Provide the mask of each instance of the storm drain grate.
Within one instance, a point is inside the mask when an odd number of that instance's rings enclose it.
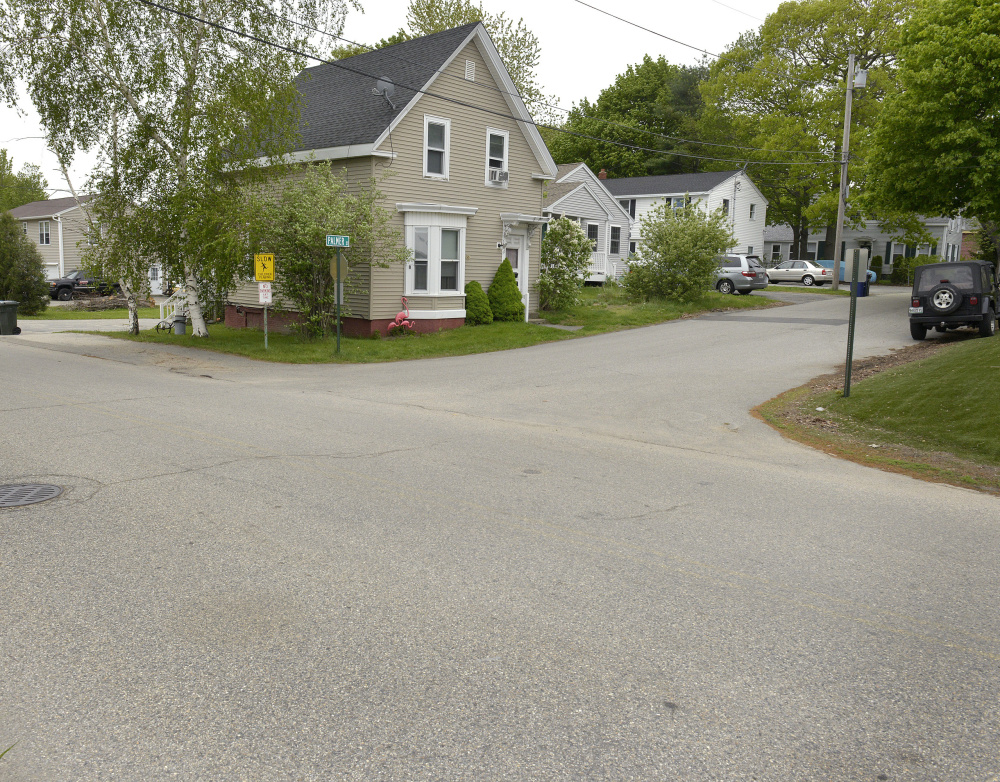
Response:
[[[63,490],[61,486],[46,484],[13,484],[0,486],[0,508],[20,506],[43,502],[51,499],[61,494]]]

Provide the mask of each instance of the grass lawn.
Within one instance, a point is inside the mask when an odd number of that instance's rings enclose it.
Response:
[[[101,333],[105,336],[142,342],[185,346],[239,355],[259,360],[292,363],[368,363],[475,354],[516,348],[664,322],[686,315],[715,310],[774,306],[774,302],[756,296],[725,296],[711,291],[699,302],[683,305],[666,302],[632,304],[626,303],[620,290],[587,287],[583,292],[580,304],[568,310],[544,314],[549,323],[582,327],[573,332],[530,323],[495,323],[488,326],[468,326],[436,333],[410,337],[371,339],[343,338],[339,357],[335,352],[335,339],[305,340],[295,335],[269,334],[269,349],[264,351],[262,331],[249,329],[232,329],[220,324],[209,325],[209,339],[145,331],[136,337],[126,334]]]
[[[43,314],[28,316],[18,315],[18,320],[81,320],[104,319],[128,319],[128,310],[124,308],[120,309],[93,311],[87,311],[72,309],[67,307],[49,306]],[[159,318],[159,307],[154,307],[139,308],[138,313],[140,318]]]
[[[958,456],[1000,466],[1000,439],[997,435],[997,401],[1000,378],[1000,338],[971,338],[948,346],[928,358],[885,371],[852,386],[850,397],[846,399],[829,393],[825,405],[836,414],[844,415],[867,428],[882,430],[913,447],[948,451]]]
[[[915,344],[887,356],[875,357],[855,362],[851,396],[845,400],[842,395],[843,371],[814,379],[809,384],[786,392],[755,409],[754,413],[791,438],[840,457],[871,466],[916,477],[1000,493],[1000,440],[995,436],[997,384],[1000,379],[1000,338],[979,338],[951,335],[943,340],[930,340]]]
[[[773,285],[769,284],[766,290],[768,291],[821,294],[828,295],[833,295],[850,296],[850,286],[842,287],[835,291],[831,288],[827,286],[801,286]]]

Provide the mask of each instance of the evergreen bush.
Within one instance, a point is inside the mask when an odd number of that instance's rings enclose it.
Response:
[[[466,305],[466,314],[465,321],[466,325],[484,325],[492,323],[494,319],[489,300],[479,281],[472,280],[465,285]]]
[[[506,258],[500,265],[488,292],[488,300],[495,321],[508,322],[524,321],[525,310],[511,264]]]
[[[50,300],[50,287],[46,280],[42,259],[34,245],[23,234],[20,225],[7,213],[0,213],[0,300],[13,300],[19,302],[18,315],[34,315],[45,311]]]

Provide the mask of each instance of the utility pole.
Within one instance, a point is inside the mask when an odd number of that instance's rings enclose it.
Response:
[[[853,53],[849,55],[843,138],[841,154],[842,158],[835,240],[832,290],[838,290],[841,265],[844,260],[842,251],[843,239],[843,224],[845,216],[848,181],[848,167],[852,103],[854,84],[854,68],[855,58]]]

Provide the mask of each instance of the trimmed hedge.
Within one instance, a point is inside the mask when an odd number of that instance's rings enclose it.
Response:
[[[474,280],[467,283],[465,287],[466,300],[465,304],[466,314],[465,321],[466,325],[484,325],[492,323],[494,319],[489,300],[480,283]]]
[[[508,322],[524,321],[525,309],[510,262],[505,259],[499,266],[493,281],[488,290],[488,299],[495,321]]]

